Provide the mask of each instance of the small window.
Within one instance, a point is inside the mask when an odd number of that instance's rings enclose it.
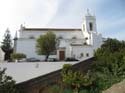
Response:
[[[63,37],[61,36],[59,36],[58,39],[63,39]]]
[[[73,36],[72,39],[77,39],[77,37],[75,36]]]
[[[85,40],[88,40],[88,37],[86,37]]]
[[[82,57],[84,57],[84,54],[82,53],[79,55]]]
[[[90,21],[89,26],[91,32],[93,29],[93,25]]]
[[[89,53],[86,53],[86,57],[89,57]]]
[[[29,36],[30,39],[34,39],[34,36]]]
[[[84,41],[84,45],[87,45],[86,41],[85,43]]]

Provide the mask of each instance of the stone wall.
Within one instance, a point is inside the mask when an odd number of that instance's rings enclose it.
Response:
[[[61,70],[61,69],[54,72],[41,76],[38,77],[24,82],[20,83],[16,85],[18,90],[21,92],[19,93],[44,93],[43,90],[47,87],[60,82],[61,80]],[[94,59],[95,58],[92,58],[81,62],[74,65],[73,64],[73,69],[79,71],[86,72],[90,69],[91,65],[92,63],[93,65]]]

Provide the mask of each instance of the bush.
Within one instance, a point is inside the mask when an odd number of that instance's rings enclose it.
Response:
[[[96,62],[93,64],[92,69],[93,72],[96,76],[95,84],[96,84],[99,90],[105,90],[110,87],[114,84],[119,82],[123,79],[125,78],[125,58],[124,60],[125,54],[125,42],[123,41],[119,41],[115,39],[109,39],[100,47],[102,48],[97,49],[97,51],[95,53]]]
[[[12,55],[11,53],[11,57],[13,60],[17,60],[15,59],[19,60],[23,58],[26,58],[26,55],[22,53],[13,53]]]

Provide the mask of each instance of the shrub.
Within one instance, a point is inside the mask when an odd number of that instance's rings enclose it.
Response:
[[[23,58],[26,58],[26,55],[22,53],[14,53],[10,55],[12,56],[11,57],[14,61],[15,59],[19,60]]]

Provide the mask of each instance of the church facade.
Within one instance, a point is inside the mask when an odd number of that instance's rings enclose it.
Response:
[[[36,52],[36,40],[40,35],[44,35],[45,34],[49,31],[55,32],[53,33],[57,35],[55,36],[60,39],[59,47],[56,52],[55,54],[51,55],[50,54],[50,58],[55,58],[62,61],[66,59],[67,58],[75,58],[81,60],[81,59],[84,60],[84,59],[93,57],[94,53],[95,50],[100,47],[103,41],[102,40],[102,36],[101,34],[97,32],[96,21],[96,17],[92,15],[88,12],[87,12],[84,17],[81,27],[82,28],[77,29],[63,28],[28,28],[22,25],[21,26],[19,31],[20,35],[16,42],[15,52],[18,53],[22,53],[26,54],[28,58],[33,57],[38,58],[42,60],[46,59],[44,55],[38,55]]]

